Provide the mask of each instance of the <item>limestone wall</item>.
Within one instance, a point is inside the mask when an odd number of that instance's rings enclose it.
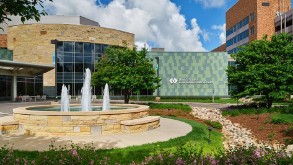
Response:
[[[125,113],[103,114],[93,113],[93,115],[85,115],[81,116],[77,115],[72,115],[68,116],[64,115],[46,115],[26,114],[22,114],[14,113],[14,119],[19,122],[20,125],[22,125],[23,133],[30,135],[35,135],[40,136],[44,135],[57,136],[62,136],[66,135],[69,136],[73,135],[108,134],[118,133],[125,132],[129,133],[147,131],[148,129],[157,128],[159,125],[159,121],[155,121],[134,126],[127,128],[127,131],[123,131],[123,128],[120,121],[137,119],[142,118],[148,116],[148,110],[141,110],[141,111]]]
[[[133,47],[134,45],[134,34],[113,29],[99,27],[86,25],[52,24],[32,24],[30,25],[23,25],[13,26],[9,27],[8,31],[7,40],[7,45],[8,49],[13,50],[14,58],[13,56],[14,61],[41,64],[53,65],[52,55],[55,50],[55,45],[51,44],[51,40],[56,39],[60,41],[68,41],[83,42],[98,43],[103,44],[124,46]],[[44,74],[44,86],[55,86],[55,70],[52,70]]]

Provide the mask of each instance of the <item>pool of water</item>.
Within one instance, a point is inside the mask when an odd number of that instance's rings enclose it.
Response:
[[[46,107],[35,107],[27,108],[27,110],[40,111],[60,111],[60,107],[58,106],[50,106]],[[112,106],[111,105],[110,110],[120,110],[133,108],[135,107],[127,106]],[[70,112],[76,112],[81,111],[81,106],[71,106],[70,108]],[[92,106],[92,111],[100,111],[102,110],[102,106]]]

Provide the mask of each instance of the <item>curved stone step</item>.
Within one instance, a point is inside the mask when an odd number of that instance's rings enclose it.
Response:
[[[149,123],[160,120],[160,117],[158,116],[148,116],[146,117],[145,117],[137,119],[127,120],[121,121],[121,125],[135,125]]]
[[[146,116],[148,117],[138,118],[140,119],[127,120],[121,121],[121,128],[122,132],[129,133],[135,133],[142,132],[154,129],[160,126],[160,117],[158,116]]]

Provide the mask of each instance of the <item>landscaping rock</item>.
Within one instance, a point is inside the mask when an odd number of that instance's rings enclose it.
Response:
[[[225,138],[225,139],[223,143],[225,149],[227,150],[235,148],[236,146],[247,147],[252,146],[250,145],[258,146],[261,144],[257,143],[254,137],[252,137],[251,132],[245,128],[241,127],[241,125],[237,123],[233,124],[230,120],[228,120],[222,116],[221,111],[217,109],[210,109],[198,107],[193,107],[193,111],[192,114],[197,117],[201,119],[215,121],[220,122],[223,126],[222,132]]]

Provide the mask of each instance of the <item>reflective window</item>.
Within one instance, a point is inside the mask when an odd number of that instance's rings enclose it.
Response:
[[[64,52],[73,52],[74,50],[74,45],[73,44],[75,43],[71,42],[63,42],[64,44]],[[59,42],[58,41],[58,43],[59,43]]]
[[[75,52],[79,53],[83,53],[83,43],[81,42],[76,42],[75,45]]]
[[[71,90],[70,91],[70,95],[79,95],[82,86],[85,68],[89,68],[93,72],[95,69],[95,62],[97,62],[108,46],[103,44],[97,44],[81,42],[58,42],[57,47],[57,54],[56,58],[57,64],[57,95],[61,95],[61,88],[63,83],[70,85]],[[98,86],[95,90],[101,90]]]
[[[24,95],[28,95],[32,96],[41,95],[43,94],[43,76],[41,75],[33,77],[17,77],[17,88],[18,96]]]

